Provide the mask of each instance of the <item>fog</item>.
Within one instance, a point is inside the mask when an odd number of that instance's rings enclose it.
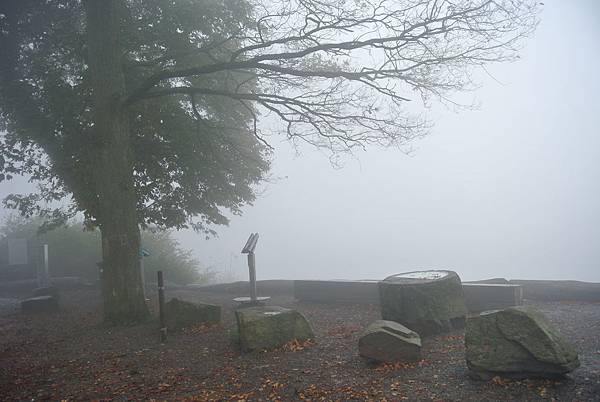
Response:
[[[300,148],[300,156],[281,138],[270,138],[275,148],[272,176],[277,179],[261,188],[262,193],[253,206],[245,207],[243,216],[232,216],[229,227],[217,228],[218,238],[209,240],[188,231],[177,234],[183,246],[191,248],[205,264],[228,272],[227,278],[247,279],[246,260],[239,252],[251,231],[261,233],[256,253],[258,278],[375,279],[399,272],[427,268],[456,270],[464,280],[494,277],[600,281],[600,187],[600,79],[596,71],[600,61],[600,4],[594,1],[546,1],[536,35],[527,42],[519,63],[496,65],[480,78],[481,88],[458,99],[480,103],[479,110],[455,112],[436,105],[430,113],[435,125],[428,137],[413,144],[415,150],[409,157],[395,149],[371,149],[343,159],[343,168],[333,169],[327,156],[310,148]]]
[[[225,272],[224,279],[247,279],[246,257],[239,252],[251,232],[260,232],[256,255],[258,279],[288,278],[307,279],[378,279],[394,273],[427,268],[455,270],[465,280],[499,277],[527,279],[570,279],[600,282],[600,78],[597,73],[600,60],[600,4],[593,0],[563,1],[546,1],[535,36],[528,40],[517,63],[496,65],[479,75],[480,89],[456,98],[462,102],[480,104],[478,110],[456,112],[436,103],[428,113],[435,124],[429,136],[412,144],[414,150],[409,156],[396,149],[370,148],[342,158],[342,168],[332,167],[328,155],[306,146],[295,150],[282,136],[268,138],[275,149],[270,182],[259,187],[260,195],[254,205],[243,208],[243,216],[232,216],[229,227],[216,227],[219,237],[209,240],[191,231],[176,233],[183,247],[192,249],[203,264]],[[0,197],[26,187],[21,179],[0,187]]]

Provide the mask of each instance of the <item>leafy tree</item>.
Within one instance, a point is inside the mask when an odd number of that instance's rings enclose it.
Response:
[[[416,106],[408,106],[413,98],[448,100],[453,91],[473,88],[471,68],[514,59],[520,40],[535,29],[537,2],[528,0],[284,0],[264,2],[249,0],[222,1],[212,0],[58,0],[42,2],[31,0],[4,0],[0,5],[0,119],[6,134],[2,146],[5,177],[25,173],[41,184],[39,193],[25,196],[11,195],[5,202],[25,214],[41,213],[58,220],[83,210],[88,224],[100,226],[105,267],[105,316],[112,321],[137,320],[145,315],[138,268],[139,226],[191,227],[208,231],[212,225],[226,223],[221,208],[238,209],[255,198],[251,186],[264,179],[268,132],[259,130],[258,115],[271,115],[284,125],[272,128],[293,141],[303,141],[336,153],[367,145],[400,146],[426,133],[429,124]],[[62,211],[43,205],[69,196],[73,205]]]

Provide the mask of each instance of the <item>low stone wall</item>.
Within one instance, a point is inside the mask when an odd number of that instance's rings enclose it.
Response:
[[[503,309],[509,307],[522,305],[523,297],[523,290],[521,286],[513,284],[474,283],[462,283],[467,309],[471,312],[478,312],[488,310]]]
[[[294,297],[300,301],[326,303],[336,303],[379,304],[378,280],[353,281],[333,280],[328,281],[312,280],[294,280]],[[481,311],[491,309],[499,309],[522,304],[522,286],[510,284],[468,284],[464,283],[463,287],[468,311]]]
[[[519,284],[523,289],[523,297],[529,300],[552,301],[577,301],[600,302],[600,283],[583,282],[579,281],[545,280],[510,280],[510,284]]]
[[[249,295],[249,281],[237,281],[237,282],[206,285],[193,285],[195,284],[177,286],[175,285],[169,285],[169,289],[196,290],[211,293],[226,293],[239,296],[245,295]],[[294,287],[293,280],[261,280],[257,281],[257,291],[259,296],[288,295],[292,295]]]
[[[352,281],[343,281],[298,280],[294,280],[294,297],[301,301],[329,303],[336,303],[379,304],[378,280]]]
[[[467,306],[470,311],[482,311],[478,309],[494,309],[517,305],[524,299],[545,301],[558,300],[572,300],[596,302],[600,301],[600,283],[592,283],[573,281],[508,280],[501,278],[497,278],[482,281],[470,282],[463,282],[463,288],[467,301]],[[379,304],[378,280],[351,281],[345,280],[266,280],[257,282],[259,295],[271,296],[276,295],[294,295],[298,300],[312,302],[335,303],[358,303]],[[189,285],[181,288],[190,289],[196,289],[207,292],[228,293],[239,295],[247,294],[248,288],[248,281],[243,281],[234,283],[205,286]],[[488,285],[488,287],[478,287],[474,285]],[[490,304],[486,305],[482,303],[487,300]],[[516,293],[517,289],[521,289],[521,293]]]
[[[495,278],[465,283],[485,283],[521,285],[523,293],[523,299],[529,300],[548,301],[577,301],[600,302],[600,283],[586,282],[570,280],[527,280],[513,279],[509,280],[502,278]]]

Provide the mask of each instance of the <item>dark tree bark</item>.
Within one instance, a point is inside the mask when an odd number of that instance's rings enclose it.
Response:
[[[93,97],[94,101],[96,154],[91,162],[94,166],[94,178],[98,201],[99,221],[102,234],[102,248],[103,266],[102,283],[105,319],[115,323],[140,321],[146,317],[147,309],[143,293],[139,259],[140,235],[137,219],[136,198],[134,187],[130,134],[127,116],[122,105],[125,93],[125,80],[122,68],[119,40],[119,12],[121,6],[119,0],[89,0],[85,2],[87,19],[89,66],[93,80]]]

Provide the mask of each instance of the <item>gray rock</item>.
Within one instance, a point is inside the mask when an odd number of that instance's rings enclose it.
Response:
[[[199,303],[192,303],[174,298],[165,304],[165,318],[167,326],[170,330],[179,330],[188,327],[205,324],[210,325],[221,323],[221,307],[216,305]]]
[[[467,311],[461,282],[459,277],[454,271],[437,270],[433,271],[417,271],[394,275],[387,278],[379,283],[379,290],[382,319],[398,322],[416,331],[422,336],[432,335],[464,326],[464,321]]]
[[[545,318],[542,314],[530,308],[524,307],[515,307],[502,310],[485,312],[467,319],[465,340],[466,348],[466,360],[472,376],[484,379],[488,379],[496,375],[510,378],[555,377],[568,373],[579,366],[578,355],[571,345],[566,342]]]
[[[402,325],[392,321],[378,320],[368,326],[359,340],[359,354],[367,359],[379,362],[412,362],[420,360],[421,356],[421,340],[418,334]]]
[[[47,296],[39,296],[26,299],[21,302],[21,308],[22,312],[27,313],[32,313],[53,312],[58,310],[58,301],[56,297],[45,295]]]
[[[293,340],[303,341],[314,338],[313,331],[305,318],[297,311],[275,306],[262,306],[258,307],[239,308],[236,312],[239,342],[241,350],[245,352],[257,350],[273,349]]]

